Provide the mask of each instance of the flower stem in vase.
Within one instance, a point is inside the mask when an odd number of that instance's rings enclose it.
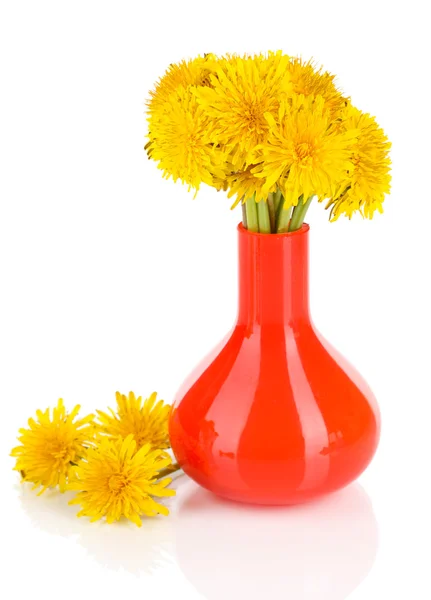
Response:
[[[244,198],[241,202],[242,214],[242,223],[245,229],[246,228],[247,230],[247,219],[246,206],[244,200]]]
[[[255,200],[255,193],[251,198],[247,199],[245,204],[246,210],[247,230],[254,232],[259,232],[259,225],[257,208],[257,204]]]
[[[271,232],[275,232],[276,230],[276,210],[274,197],[274,193],[269,193],[268,196],[267,202],[269,215],[270,223],[270,228]]]
[[[262,200],[257,203],[257,210],[259,226],[259,232],[269,234],[271,233],[271,228],[269,210],[268,202]]]
[[[283,197],[280,201],[277,222],[277,233],[284,233],[288,232],[289,228],[289,224],[291,219],[292,207],[290,206],[284,207],[284,201]]]
[[[307,211],[315,195],[311,195],[305,203],[302,196],[299,198],[298,205],[294,208],[291,221],[289,225],[288,231],[290,232],[295,231],[301,228]]]

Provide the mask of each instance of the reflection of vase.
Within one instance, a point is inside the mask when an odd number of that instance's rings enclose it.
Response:
[[[301,502],[345,486],[365,469],[375,452],[379,438],[380,418],[373,394],[359,375],[316,331],[310,319],[308,303],[308,224],[296,232],[285,234],[257,234],[249,232],[239,225],[239,309],[237,322],[227,339],[198,367],[178,393],[171,416],[170,429],[173,450],[184,471],[199,484],[220,495],[239,501],[267,504],[289,504]]]
[[[330,495],[318,502],[292,507],[241,506],[218,498],[190,483],[184,487],[176,500],[178,513],[172,521],[175,538],[176,561],[183,573],[203,598],[210,600],[231,599],[264,600],[268,599],[315,600],[345,600],[364,580],[373,566],[378,550],[378,527],[369,498],[359,485],[354,484],[337,494]]]

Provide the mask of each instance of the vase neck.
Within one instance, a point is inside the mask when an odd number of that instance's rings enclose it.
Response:
[[[240,224],[238,228],[239,242],[239,306],[238,323],[247,325],[286,324],[301,320],[309,320],[308,281],[308,239],[309,225],[304,225],[299,231],[286,234],[256,234],[248,231]]]

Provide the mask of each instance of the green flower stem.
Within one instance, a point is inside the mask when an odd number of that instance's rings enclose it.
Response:
[[[288,231],[294,231],[298,229],[298,223],[300,219],[300,214],[304,206],[303,197],[302,195],[298,200],[298,204],[295,206],[293,208],[292,216]]]
[[[271,233],[271,228],[268,203],[262,200],[257,203],[257,212],[258,216],[259,228],[260,233],[264,233],[269,234]]]
[[[170,465],[164,469],[161,470],[156,478],[160,479],[169,475],[181,469],[180,465],[177,463],[173,463],[175,464]]]
[[[245,204],[246,210],[247,230],[254,232],[259,232],[259,224],[258,219],[257,204],[255,200],[255,193],[251,198],[247,199]]]
[[[276,228],[276,211],[274,199],[274,194],[269,192],[267,201],[268,207],[269,216],[270,224],[270,228],[271,232],[275,232]]]
[[[308,198],[306,202],[303,202],[302,196],[299,200],[297,205],[294,209],[291,221],[288,230],[290,232],[295,231],[301,228],[307,211],[314,197],[313,195]]]
[[[277,221],[277,230],[276,228],[277,233],[286,233],[289,229],[289,223],[290,223],[292,207],[285,208],[283,204],[283,199],[281,199],[279,209]]]
[[[275,212],[277,216],[278,211],[279,211],[282,199],[282,194],[281,190],[277,189],[273,196],[274,198],[274,202]]]
[[[244,228],[247,229],[247,221],[246,206],[244,202],[245,201],[241,201],[242,215],[242,223]]]

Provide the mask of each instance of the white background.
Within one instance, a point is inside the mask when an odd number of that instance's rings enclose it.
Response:
[[[429,567],[431,446],[430,441],[430,220],[429,28],[425,0],[395,1],[196,0],[123,2],[0,0],[0,376],[1,388],[0,449],[3,565],[0,586],[9,598],[120,598],[253,599],[332,600],[430,597]],[[93,525],[75,518],[76,509],[54,493],[38,498],[18,482],[9,453],[17,432],[37,408],[53,406],[61,395],[69,407],[79,402],[85,411],[114,404],[115,390],[147,395],[155,389],[169,402],[190,368],[229,330],[236,313],[236,225],[241,216],[223,195],[207,189],[194,200],[185,187],[165,181],[144,154],[144,102],[152,85],[170,63],[205,52],[257,52],[274,48],[316,59],[338,76],[338,83],[360,108],[375,114],[393,143],[393,190],[383,215],[372,220],[330,223],[321,204],[310,209],[312,312],[319,329],[362,373],[376,393],[383,415],[382,441],[376,459],[357,484],[320,502],[299,508],[259,509],[221,502],[181,477],[170,517],[145,522],[143,527]]]

